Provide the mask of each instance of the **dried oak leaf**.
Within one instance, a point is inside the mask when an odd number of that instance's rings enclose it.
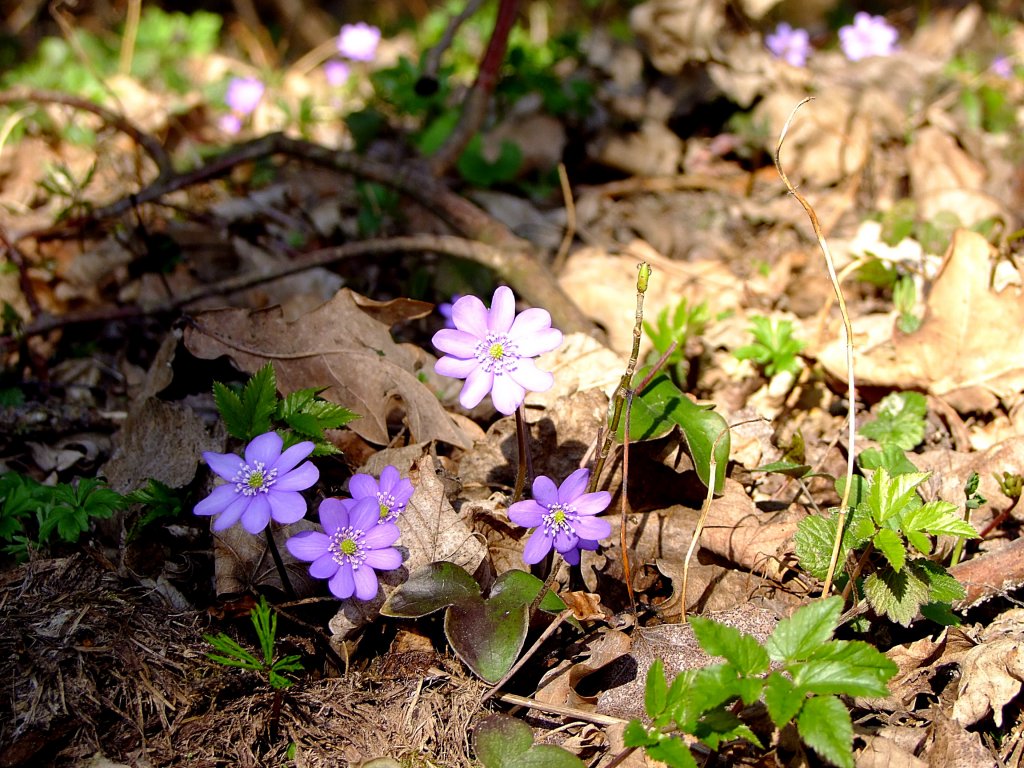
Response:
[[[285,394],[309,386],[326,387],[322,397],[345,406],[361,416],[347,426],[373,444],[388,444],[388,414],[400,402],[413,440],[419,442],[438,440],[466,449],[472,443],[444,410],[433,392],[417,378],[416,357],[410,347],[394,342],[387,325],[373,318],[358,304],[367,300],[344,288],[330,300],[295,321],[286,320],[279,306],[263,310],[225,309],[199,313],[185,335],[184,344],[195,356],[210,360],[225,354],[241,369],[251,374],[270,361],[274,364],[279,389]],[[389,319],[418,316],[420,302],[412,302],[404,315],[396,305],[386,314]],[[372,313],[381,314],[381,307],[375,306]]]

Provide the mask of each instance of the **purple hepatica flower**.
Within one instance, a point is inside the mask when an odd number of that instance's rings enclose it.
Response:
[[[444,319],[446,328],[454,329],[456,327],[452,318],[452,311],[454,303],[460,299],[462,295],[457,293],[452,295],[450,302],[442,302],[437,307],[439,313]]]
[[[377,501],[366,496],[347,508],[339,499],[327,498],[319,506],[320,520],[325,532],[305,531],[289,538],[285,544],[289,552],[298,559],[311,562],[310,573],[315,578],[328,579],[329,590],[341,600],[354,596],[361,600],[372,600],[378,593],[376,570],[391,570],[401,566],[402,554],[392,546],[401,534],[394,523],[380,523]]]
[[[381,29],[363,22],[348,24],[341,27],[337,43],[338,50],[341,55],[355,61],[369,62],[374,60],[377,47],[381,38]]]
[[[393,523],[404,510],[414,491],[412,483],[407,479],[401,478],[397,469],[389,464],[381,473],[379,482],[370,475],[361,473],[352,476],[349,482],[349,489],[352,499],[341,499],[342,506],[350,511],[359,502],[366,498],[373,498],[378,506],[378,524]]]
[[[282,452],[283,439],[274,432],[268,432],[253,439],[245,449],[244,459],[234,454],[203,452],[203,458],[214,472],[229,483],[215,488],[212,493],[195,506],[194,513],[198,515],[219,515],[211,527],[216,531],[225,530],[241,520],[243,528],[251,534],[257,534],[264,530],[271,519],[281,524],[292,524],[305,516],[306,502],[299,492],[312,486],[319,479],[319,472],[311,462],[299,463],[313,452],[314,443],[308,441],[299,443]]]
[[[348,80],[351,73],[351,69],[349,64],[343,61],[336,59],[332,59],[324,64],[324,73],[328,84],[334,87],[339,87],[345,84]]]
[[[881,16],[873,16],[865,12],[857,12],[854,17],[854,24],[842,27],[839,31],[840,45],[843,52],[850,61],[858,61],[873,56],[889,56],[895,51],[899,32]]]
[[[233,78],[228,85],[225,101],[228,106],[236,115],[243,116],[249,115],[255,110],[263,96],[265,88],[262,82],[255,78]]]
[[[439,330],[433,337],[434,346],[445,354],[435,363],[435,371],[441,375],[467,379],[460,393],[460,403],[467,409],[475,408],[489,392],[495,408],[504,415],[512,415],[525,399],[526,391],[545,391],[553,385],[553,374],[538,369],[531,358],[556,349],[562,342],[562,332],[550,327],[551,317],[547,311],[539,308],[528,309],[516,316],[512,290],[502,285],[494,293],[489,311],[475,295],[464,296],[452,305],[452,318],[455,328]]]
[[[218,121],[218,126],[222,132],[231,135],[236,135],[242,130],[242,124],[240,119],[235,113],[229,113],[221,116]]]
[[[581,549],[595,550],[597,541],[610,536],[611,526],[608,521],[593,517],[606,509],[612,498],[607,491],[585,493],[590,473],[587,468],[574,471],[558,488],[546,475],[537,477],[532,486],[534,499],[515,503],[508,510],[509,519],[518,526],[535,528],[524,549],[523,559],[526,564],[535,564],[541,561],[553,547],[573,566],[579,562]]]
[[[990,71],[997,76],[1004,79],[1011,79],[1014,75],[1013,65],[1009,57],[1000,55],[994,58],[990,65]]]
[[[783,60],[794,67],[805,67],[810,50],[809,34],[806,30],[792,27],[788,23],[782,22],[776,28],[774,32],[767,35],[765,39],[766,46],[775,57]]]

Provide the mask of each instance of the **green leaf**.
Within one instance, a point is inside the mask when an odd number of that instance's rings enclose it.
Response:
[[[697,764],[688,746],[680,738],[665,737],[654,746],[647,747],[646,752],[651,758],[662,762],[673,768],[697,768]]]
[[[695,730],[694,735],[710,748],[717,751],[723,743],[742,738],[747,740],[759,747],[763,747],[760,740],[734,713],[724,708],[718,708],[706,714]]]
[[[271,430],[270,418],[276,412],[278,400],[277,395],[276,375],[272,363],[269,362],[253,374],[244,387],[241,397],[244,412],[248,422],[248,433],[244,439],[250,440],[255,437]]]
[[[644,390],[633,398],[630,416],[630,441],[635,442],[660,438],[667,434],[676,426],[680,427],[700,480],[707,486],[710,480],[710,466],[713,449],[716,463],[715,491],[720,492],[723,486],[730,452],[730,435],[725,420],[709,406],[698,405],[688,398],[671,380],[667,374],[658,374]],[[625,418],[622,418],[617,433],[617,439],[622,442]],[[642,370],[637,377],[644,375]]]
[[[454,563],[440,561],[428,564],[410,574],[408,580],[396,588],[381,607],[380,613],[385,616],[400,618],[417,618],[437,611],[466,599],[479,598],[479,586],[469,573]]]
[[[873,609],[877,612],[904,626],[908,626],[916,616],[922,604],[929,602],[930,590],[929,586],[921,577],[919,570],[909,563],[900,572],[885,570],[874,573],[865,579],[863,586],[865,596]]]
[[[804,705],[797,719],[797,729],[803,741],[822,757],[840,768],[854,768],[853,748],[853,728],[849,712],[840,700],[833,696],[810,698]]]
[[[251,653],[226,634],[221,633],[215,636],[204,634],[204,639],[214,647],[220,654],[206,653],[210,659],[224,665],[246,669],[252,671],[259,671],[263,669],[263,663]]]
[[[648,669],[645,686],[645,710],[650,718],[657,718],[665,711],[668,700],[668,685],[664,673],[664,668],[662,660],[656,658]]]
[[[887,683],[897,672],[896,664],[870,644],[860,641],[833,640],[820,646],[811,658],[789,668],[795,686],[807,692],[818,694],[841,694],[853,696],[876,697],[886,696],[890,693]]]
[[[902,569],[906,560],[906,550],[902,539],[898,533],[888,528],[881,528],[875,535],[873,541],[874,545],[885,557],[894,570],[898,571]]]
[[[304,436],[318,440],[324,439],[324,433],[315,416],[307,413],[293,413],[285,417],[284,421],[290,428]]]
[[[658,741],[658,736],[649,732],[647,728],[638,720],[634,719],[629,722],[623,732],[623,740],[624,746],[631,747],[642,747],[647,745],[656,744]]]
[[[691,617],[689,621],[700,645],[709,655],[723,657],[742,675],[754,675],[766,672],[770,664],[769,656],[757,639],[734,628],[702,617]]]
[[[794,661],[808,658],[817,647],[829,640],[838,624],[843,602],[840,597],[835,596],[815,601],[797,611],[790,617],[779,622],[765,646],[772,659],[783,661]]]
[[[232,436],[241,439],[246,439],[249,425],[244,410],[240,396],[220,382],[216,381],[212,384],[215,404],[228,431]]]
[[[904,450],[911,450],[921,443],[924,437],[926,422],[927,402],[925,396],[918,392],[900,392],[887,395],[879,404],[877,418],[864,424],[859,431],[861,435],[883,444],[893,444]]]
[[[751,317],[752,324],[750,330],[756,342],[736,349],[733,354],[738,360],[750,359],[764,369],[765,374],[770,377],[786,370],[794,374],[799,372],[800,366],[796,358],[806,344],[792,337],[793,329],[792,322],[788,320],[774,321],[762,316]]]
[[[510,610],[524,605],[530,606],[543,586],[543,581],[531,574],[517,569],[511,569],[498,576],[492,586],[488,600],[498,610]],[[557,615],[568,607],[557,593],[549,589],[537,607],[548,613]],[[569,623],[578,628],[583,629],[575,618],[570,617]]]
[[[978,538],[978,533],[972,525],[962,518],[957,507],[949,502],[936,500],[924,504],[904,517],[902,523],[903,529],[921,530],[931,535],[948,535],[966,538]],[[923,550],[925,554],[930,553]]]
[[[927,472],[915,472],[891,476],[883,466],[873,472],[866,501],[876,523],[880,526],[885,525],[888,520],[905,512],[912,500],[917,498],[917,489],[931,474]]]
[[[776,473],[785,475],[789,477],[802,479],[815,474],[811,472],[811,466],[806,464],[798,463],[787,461],[776,461],[756,468],[750,471],[759,472]]]
[[[581,760],[566,750],[553,745],[534,745],[532,732],[529,726],[513,717],[501,714],[493,714],[480,721],[473,730],[473,740],[476,756],[486,768],[585,768]]]
[[[777,672],[772,672],[768,677],[765,683],[764,694],[764,701],[770,717],[777,728],[781,729],[795,717],[803,705],[807,697],[806,692],[796,687],[790,679]]]
[[[486,682],[494,684],[503,677],[516,661],[525,641],[528,627],[528,605],[522,605],[516,608],[506,608],[477,596],[461,600],[446,610],[444,625],[446,637],[456,655],[477,675]]]
[[[891,476],[915,472],[917,468],[906,456],[899,446],[892,444],[884,444],[881,449],[867,449],[861,452],[858,457],[858,465],[864,470],[869,471],[884,467]]]
[[[966,588],[940,564],[925,558],[920,558],[913,561],[914,566],[928,584],[930,589],[929,600],[933,602],[944,603],[950,603],[964,599],[966,595]]]

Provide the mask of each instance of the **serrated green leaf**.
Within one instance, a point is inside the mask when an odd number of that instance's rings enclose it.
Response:
[[[883,466],[891,476],[916,472],[917,468],[906,456],[903,450],[899,446],[892,444],[884,444],[881,449],[867,449],[861,452],[858,457],[858,464],[862,470],[875,470]]]
[[[921,443],[925,434],[927,404],[925,396],[917,392],[899,392],[887,395],[879,405],[877,418],[864,424],[860,430],[860,434],[881,444],[893,444],[904,450],[911,450]]]
[[[272,363],[269,362],[251,376],[242,391],[241,399],[243,410],[247,423],[248,432],[244,439],[249,440],[271,430],[271,416],[276,412],[278,401],[277,394],[276,375]]]
[[[698,405],[688,398],[671,380],[667,374],[660,374],[653,379],[644,390],[633,398],[630,416],[630,442],[661,438],[678,425],[681,430],[701,481],[707,486],[709,482],[710,466],[713,448],[716,462],[715,491],[719,491],[723,488],[730,450],[730,437],[728,426],[723,417],[708,406]],[[622,443],[625,421],[623,417],[615,437]]]
[[[896,664],[870,644],[860,641],[833,640],[820,646],[809,659],[790,667],[794,685],[805,691],[816,694],[841,694],[853,696],[878,697],[889,695],[888,682],[897,671]]]
[[[966,588],[940,564],[925,558],[920,558],[913,561],[913,565],[930,587],[929,602],[950,603],[964,599],[966,595]]]
[[[769,377],[783,371],[798,373],[799,367],[796,358],[806,344],[792,337],[793,327],[792,322],[788,320],[775,321],[762,316],[753,316],[750,331],[756,342],[736,349],[733,354],[738,359],[749,359],[761,366]]]
[[[646,752],[652,758],[665,763],[672,768],[697,768],[697,764],[692,755],[688,746],[678,738],[666,737],[655,745],[646,748]]]
[[[925,503],[902,519],[902,528],[907,529],[920,530],[932,535],[948,535],[966,538],[977,538],[978,534],[974,527],[961,516],[958,509],[955,505],[945,501],[938,500]]]
[[[742,738],[762,748],[761,740],[734,714],[725,708],[719,708],[707,713],[701,721],[693,734],[712,750],[718,750],[723,743]]]
[[[668,684],[665,677],[663,662],[659,659],[655,659],[647,671],[644,702],[646,711],[649,717],[654,718],[659,716],[665,711],[668,699]]]
[[[275,417],[281,420],[286,420],[290,416],[304,411],[309,405],[320,390],[316,388],[306,388],[292,392],[280,400],[275,411]]]
[[[298,413],[292,413],[285,417],[284,421],[292,429],[306,437],[321,440],[324,438],[324,433],[315,416],[305,413],[300,412]]]
[[[854,768],[853,748],[853,728],[849,712],[840,700],[832,695],[810,698],[804,705],[797,719],[797,729],[803,741],[822,757],[840,768]]]
[[[800,710],[807,698],[806,692],[796,687],[790,679],[777,672],[772,672],[766,680],[764,690],[764,701],[770,717],[777,728],[782,728],[794,718]]]
[[[757,639],[734,628],[703,617],[691,617],[689,621],[700,645],[709,655],[723,657],[742,675],[756,675],[767,671],[770,664],[768,655]]]
[[[638,720],[634,719],[628,723],[623,733],[623,740],[624,746],[631,747],[642,747],[651,744],[656,744],[658,740],[657,735],[650,733],[646,727]]]
[[[816,515],[810,515],[799,521],[795,539],[795,551],[801,567],[816,578],[822,579],[826,577],[830,562],[833,544],[836,534],[837,520],[833,517],[824,517]]]
[[[244,440],[248,433],[248,422],[239,395],[220,382],[214,381],[213,390],[215,404],[228,431],[232,436]]]
[[[842,609],[843,601],[839,596],[817,600],[801,608],[790,617],[780,621],[765,644],[766,649],[772,659],[782,661],[795,661],[807,658],[816,648],[830,639],[837,626]]]
[[[322,429],[337,429],[361,417],[347,408],[343,406],[318,397],[314,399],[304,408],[305,412],[315,417]]]
[[[883,528],[878,530],[873,539],[873,544],[885,557],[895,571],[900,571],[903,567],[906,560],[907,553],[902,539],[898,533],[889,528]]]
[[[904,626],[909,626],[918,613],[921,605],[929,601],[930,587],[921,577],[917,569],[909,564],[899,572],[884,570],[871,574],[864,582],[863,587],[865,596],[872,608],[877,612]]]
[[[917,498],[917,488],[932,474],[927,472],[915,472],[891,476],[884,467],[879,467],[872,475],[866,501],[876,523],[880,526],[885,525],[890,518],[902,514],[912,499]]]

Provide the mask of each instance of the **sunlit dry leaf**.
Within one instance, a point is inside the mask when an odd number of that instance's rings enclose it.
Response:
[[[413,441],[439,440],[464,448],[471,443],[445,412],[433,392],[418,379],[411,353],[392,339],[386,325],[375,320],[360,309],[352,292],[344,288],[332,299],[294,322],[286,322],[279,307],[258,311],[227,309],[199,313],[185,333],[185,344],[195,356],[209,360],[227,354],[240,369],[252,374],[270,360],[274,364],[278,385],[284,395],[307,386],[327,387],[322,396],[346,407],[362,416],[347,426],[370,442],[383,445],[389,441],[388,420],[392,408],[402,406]]]

